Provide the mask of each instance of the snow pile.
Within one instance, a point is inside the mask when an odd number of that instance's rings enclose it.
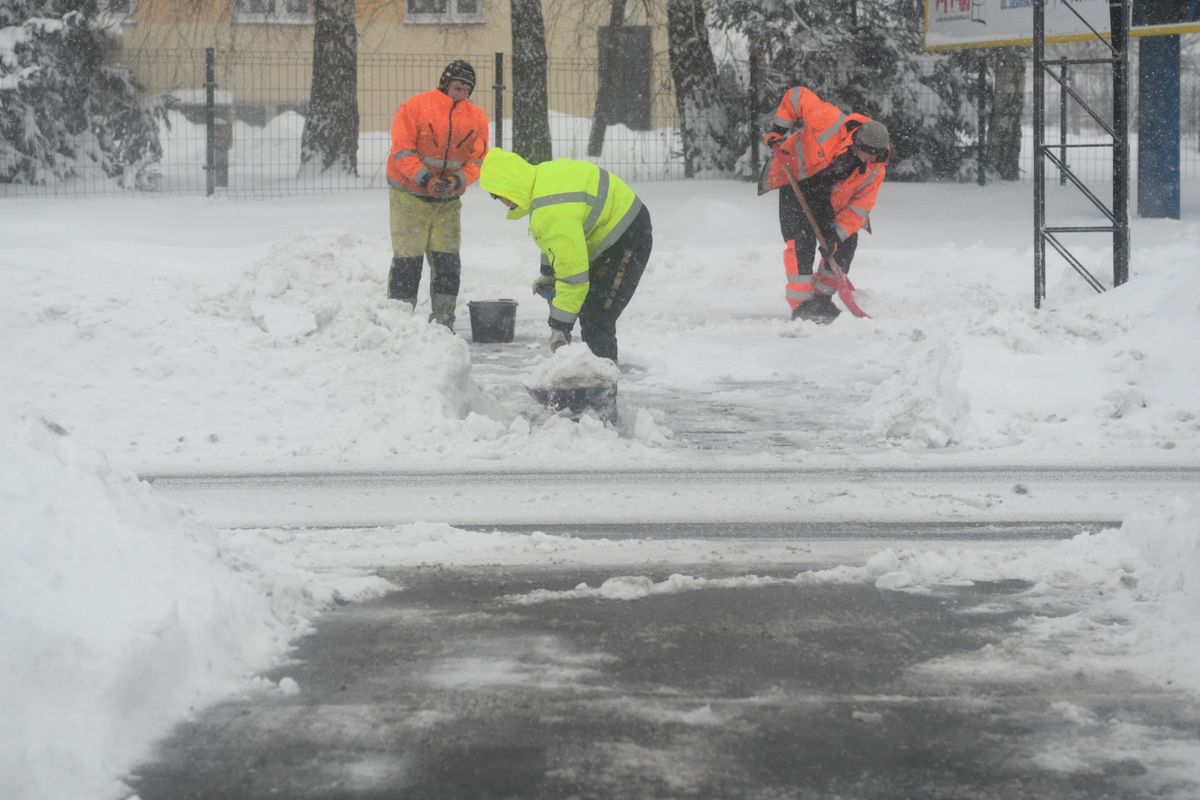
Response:
[[[560,591],[550,590],[537,590],[507,597],[505,601],[518,605],[530,605],[550,601],[593,598],[607,600],[631,601],[653,596],[666,595],[689,591],[736,588],[753,588],[792,583],[786,579],[752,575],[729,578],[706,578],[674,573],[662,581],[656,582],[645,576],[617,576],[605,580],[597,587],[590,587],[585,581],[571,590]]]
[[[1129,514],[1120,528],[1084,534],[1053,545],[1015,550],[970,549],[881,551],[860,567],[845,567],[797,576],[811,582],[868,582],[883,590],[924,592],[981,581],[1017,580],[1029,583],[1029,588],[1000,602],[1009,602],[1032,614],[1017,624],[1015,635],[966,658],[949,658],[922,668],[928,672],[969,673],[993,679],[1033,672],[1061,673],[1127,670],[1162,685],[1179,687],[1200,694],[1200,674],[1194,666],[1200,658],[1200,500],[1178,500],[1169,511]]]
[[[5,711],[0,731],[0,797],[48,800],[114,796],[120,788],[113,776],[145,755],[145,747],[189,709],[248,686],[254,671],[268,667],[284,653],[290,638],[306,631],[318,609],[340,597],[363,597],[387,589],[387,582],[372,577],[323,577],[256,555],[250,558],[154,495],[148,485],[112,471],[103,455],[82,446],[57,425],[34,421],[21,422],[0,416],[0,705]]]
[[[1031,587],[1012,599],[1035,613],[1018,624],[1015,636],[965,659],[949,659],[926,668],[994,676],[1029,671],[1069,674],[1077,670],[1129,671],[1160,684],[1200,693],[1200,673],[1193,668],[1200,656],[1200,501],[1179,500],[1170,512],[1130,514],[1119,529],[1081,535],[1053,546],[1012,552],[965,551],[881,552],[861,568],[835,570],[823,576],[828,579],[860,579],[874,582],[878,588],[929,592],[938,586],[965,581],[1023,580]]]
[[[918,457],[929,453],[1095,463],[1193,463],[1200,452],[1200,421],[1191,399],[1200,395],[1200,319],[1195,226],[1134,220],[1140,238],[1129,284],[1097,296],[1071,271],[1051,276],[1048,306],[1034,311],[1028,298],[1029,256],[1013,246],[1027,238],[1027,188],[889,185],[881,203],[877,232],[861,247],[853,269],[871,320],[844,315],[827,327],[787,319],[775,203],[739,182],[707,181],[637,187],[655,217],[656,252],[619,324],[623,372],[619,429],[559,429],[519,385],[547,346],[544,308],[539,301],[518,307],[515,342],[487,350],[468,345],[466,303],[510,295],[527,284],[537,254],[524,227],[506,222],[497,205],[477,190],[464,196],[463,274],[457,335],[428,325],[427,274],[416,314],[385,298],[389,244],[385,197],[373,192],[262,201],[179,198],[70,199],[15,205],[0,220],[0,268],[9,280],[0,332],[20,344],[1,349],[16,412],[55,419],[121,464],[144,472],[208,470],[428,469],[505,459],[515,468],[568,458],[571,466],[679,463],[699,457],[688,445],[711,429],[740,432],[703,442],[703,461],[746,456],[765,466],[813,458]],[[941,224],[932,247],[927,209],[955,208],[954,224]],[[77,222],[67,238],[54,223],[63,213]]]
[[[561,347],[548,358],[539,359],[525,377],[525,384],[530,387],[549,389],[583,388],[615,385],[619,377],[619,369],[612,361],[594,356],[586,345],[581,342]]]
[[[961,446],[976,449],[1032,445],[1036,439],[1050,437],[1068,446],[1104,443],[1108,448],[1143,444],[1169,451],[1181,446],[1194,450],[1200,422],[1194,400],[1200,393],[1200,349],[1175,347],[1175,342],[1200,339],[1200,274],[1183,260],[1145,258],[1145,273],[1116,290],[1050,309],[985,308],[969,321],[953,324],[939,335],[917,342],[906,362],[874,392],[866,411],[872,430],[880,436],[925,447]]]
[[[296,380],[307,350],[322,349],[330,357],[322,366],[323,380],[354,388],[361,403],[371,406],[368,417],[381,428],[396,428],[412,423],[421,428],[441,418],[462,418],[482,402],[472,379],[467,343],[408,311],[404,305],[386,300],[378,290],[379,269],[369,269],[365,251],[371,246],[359,236],[349,234],[313,237],[281,247],[278,252],[251,264],[234,282],[206,295],[197,308],[222,322],[239,325],[235,332],[247,348],[260,351],[270,370],[273,366],[284,374],[267,374],[266,385]],[[308,398],[298,392],[292,399],[303,404]]]
[[[9,398],[15,413],[55,419],[121,464],[133,458],[139,471],[195,469],[217,464],[223,469],[404,468],[443,466],[447,457],[488,461],[503,457],[539,463],[567,452],[589,461],[652,457],[668,436],[645,414],[632,413],[622,430],[566,426],[537,416],[537,406],[522,392],[518,402],[483,391],[476,381],[468,341],[426,321],[427,313],[386,299],[379,238],[344,232],[308,232],[218,268],[215,255],[192,251],[197,262],[161,263],[151,242],[146,266],[104,265],[102,273],[89,257],[48,278],[37,268],[19,271],[29,299],[1,323],[23,344],[4,353],[15,388]]]

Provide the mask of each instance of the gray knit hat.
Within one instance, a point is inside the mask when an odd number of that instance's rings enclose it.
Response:
[[[856,132],[854,136],[855,145],[877,157],[881,157],[887,154],[890,144],[889,132],[885,125],[877,121],[872,120],[863,124]]]

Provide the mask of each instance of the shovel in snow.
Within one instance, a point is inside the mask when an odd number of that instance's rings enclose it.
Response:
[[[822,257],[829,266],[835,277],[837,294],[845,306],[855,317],[870,318],[869,314],[859,306],[854,297],[854,287],[834,257],[809,205],[801,191],[789,165],[784,161],[781,166],[809,224],[816,236]]]

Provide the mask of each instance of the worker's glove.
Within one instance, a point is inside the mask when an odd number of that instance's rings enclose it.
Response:
[[[763,139],[766,144],[770,149],[774,150],[780,146],[784,140],[783,134],[775,130],[771,130],[764,134]]]
[[[556,328],[552,328],[549,342],[552,353],[556,351],[561,347],[570,343],[571,337],[569,332]]]
[[[435,180],[433,184],[434,194],[439,197],[448,197],[455,194],[459,186],[459,180],[455,174],[450,176],[444,176]]]
[[[823,255],[832,255],[837,251],[841,243],[839,235],[835,227],[822,228],[822,235],[825,240],[827,247],[827,253],[823,251]]]
[[[532,284],[532,290],[534,294],[541,296],[548,300],[555,296],[555,290],[556,278],[552,275],[539,275]]]
[[[828,247],[820,250],[822,265],[828,266],[831,259],[835,258],[835,255],[838,249],[838,243],[835,237],[834,239],[827,239]]]

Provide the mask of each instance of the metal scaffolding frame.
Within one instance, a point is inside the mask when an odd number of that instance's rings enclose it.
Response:
[[[1050,244],[1097,293],[1106,288],[1060,240],[1060,234],[1079,233],[1107,233],[1112,235],[1113,287],[1127,282],[1130,249],[1129,226],[1130,165],[1129,142],[1129,51],[1131,16],[1129,0],[1109,0],[1110,40],[1097,31],[1072,6],[1066,5],[1109,51],[1110,58],[1046,60],[1045,55],[1045,0],[1034,0],[1033,16],[1034,86],[1034,306],[1039,309],[1046,292],[1046,245]],[[1045,135],[1046,112],[1044,83],[1046,75],[1055,80],[1064,92],[1095,120],[1112,138],[1112,143],[1071,143],[1065,139],[1048,144]],[[1096,206],[1109,222],[1105,225],[1048,226],[1046,220],[1046,161],[1053,164],[1065,178]],[[1109,64],[1112,68],[1113,92],[1112,124],[1107,123],[1074,89],[1065,78],[1067,64]],[[1067,149],[1089,147],[1112,148],[1112,204],[1110,209],[1070,168],[1065,157]]]

